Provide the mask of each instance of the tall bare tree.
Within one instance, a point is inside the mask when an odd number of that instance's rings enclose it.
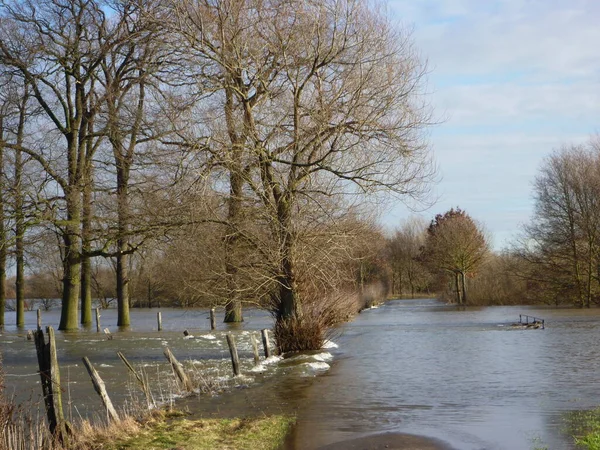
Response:
[[[257,36],[256,12],[271,14],[275,6],[250,2],[235,1],[214,2],[206,0],[173,3],[175,21],[174,28],[184,39],[189,49],[191,59],[198,67],[198,86],[212,95],[203,99],[202,113],[205,122],[212,122],[205,136],[200,136],[200,142],[210,137],[210,144],[206,149],[212,154],[211,165],[224,169],[226,176],[227,212],[221,221],[226,224],[223,237],[225,257],[223,261],[227,292],[225,322],[238,322],[243,320],[241,300],[247,293],[246,288],[241,281],[239,251],[244,239],[244,187],[249,171],[248,165],[253,163],[249,157],[251,116],[245,113],[246,103],[252,107],[262,101],[268,93],[265,83],[275,72],[276,61],[271,57],[269,49],[263,48],[253,41]]]
[[[146,101],[147,89],[153,87],[151,78],[160,68],[159,39],[160,31],[156,26],[157,17],[153,16],[151,8],[156,3],[150,2],[111,2],[115,16],[114,21],[115,33],[118,37],[114,46],[110,48],[102,58],[99,79],[105,93],[103,108],[105,112],[106,132],[111,149],[115,167],[117,212],[116,219],[116,286],[118,310],[118,325],[123,327],[130,326],[129,302],[129,256],[134,250],[131,240],[132,213],[130,203],[130,191],[131,175],[138,146],[150,140],[153,132],[148,130],[148,118]]]
[[[228,171],[243,175],[243,183],[261,202],[277,254],[273,277],[277,287],[274,296],[277,321],[295,320],[303,316],[296,272],[297,257],[298,215],[302,203],[312,203],[314,209],[325,198],[386,190],[404,196],[419,197],[433,172],[422,131],[430,122],[429,114],[419,95],[425,68],[416,55],[409,35],[391,25],[384,13],[371,4],[354,0],[247,2],[231,0],[217,3],[205,1],[178,3],[179,25],[201,57],[213,63],[205,73],[213,75],[211,87],[221,95],[221,104],[229,127],[228,158],[242,165],[229,164]],[[236,196],[234,182],[230,188],[233,206]]]
[[[24,327],[24,323],[25,281],[25,237],[27,225],[25,206],[25,189],[23,185],[23,179],[25,163],[21,147],[23,146],[26,122],[28,114],[29,92],[27,85],[23,85],[21,90],[22,95],[18,107],[18,121],[16,133],[16,147],[14,153],[14,176],[12,186],[14,209],[15,247],[15,266],[16,271],[15,286],[15,292],[17,308],[17,323]]]
[[[531,270],[528,277],[539,286],[539,290],[549,296],[549,300],[568,299],[578,306],[590,306],[592,302],[597,301],[600,290],[600,226],[600,142],[593,138],[583,145],[568,145],[560,148],[547,158],[542,166],[534,184],[535,206],[533,219],[525,228],[522,243],[518,250],[519,256],[530,263],[526,266]]]
[[[2,175],[1,179],[2,187],[1,191],[2,217],[11,220],[2,223],[1,232],[3,245],[0,254],[0,258],[3,262],[5,277],[6,261],[9,247],[14,244],[15,250],[16,272],[16,324],[19,328],[24,326],[24,304],[25,300],[23,291],[24,273],[24,240],[26,224],[24,202],[24,190],[21,184],[24,167],[22,153],[19,149],[24,142],[26,121],[31,113],[28,109],[28,89],[22,77],[13,71],[5,70],[2,79],[2,92],[0,96],[0,146],[2,146]],[[9,152],[8,141],[17,148],[14,152]],[[9,221],[15,227],[7,227]]]
[[[94,75],[105,47],[98,40],[106,35],[102,32],[107,21],[100,3],[78,1],[42,0],[44,1],[3,2],[1,12],[3,16],[0,41],[0,63],[19,72],[31,88],[31,94],[45,114],[51,133],[56,133],[64,139],[62,148],[41,150],[34,148],[14,145],[13,149],[19,149],[34,158],[52,178],[61,192],[64,209],[55,224],[61,230],[63,253],[63,287],[62,310],[59,328],[63,330],[76,329],[80,282],[82,249],[81,244],[82,195],[85,184],[85,172],[90,154],[86,150],[95,136],[90,133],[90,125],[96,112],[93,87]]]

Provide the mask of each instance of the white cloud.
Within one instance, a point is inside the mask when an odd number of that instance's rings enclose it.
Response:
[[[391,3],[392,8],[403,22],[415,23],[415,38],[421,51],[434,65],[435,72],[458,74],[486,74],[509,70],[529,70],[542,72],[549,78],[572,76],[593,76],[597,74],[598,63],[596,43],[600,42],[600,29],[597,25],[597,20],[600,15],[600,2],[580,1],[507,1],[499,2],[458,0],[450,1],[414,2],[410,0],[396,0]]]
[[[530,121],[538,121],[542,127],[544,122],[563,122],[572,121],[577,125],[594,126],[600,114],[600,79],[596,82],[584,82],[571,85],[559,84],[542,84],[522,85],[514,83],[492,83],[472,85],[455,85],[438,89],[435,94],[434,104],[448,115],[448,120],[442,127],[484,125],[497,126],[501,125],[528,126]]]
[[[501,247],[532,212],[531,184],[544,157],[560,145],[585,141],[591,133],[600,131],[600,59],[597,55],[600,32],[597,21],[600,16],[600,2],[580,0],[565,2],[561,0],[538,0],[528,1],[432,0],[417,2],[410,0],[395,0],[389,4],[403,23],[414,23],[416,46],[429,61],[432,71],[430,80],[434,90],[431,101],[438,115],[446,120],[433,131],[431,140],[444,180],[435,188],[441,200],[425,218],[458,205],[483,222],[496,237],[496,247]],[[405,208],[399,206],[388,214],[386,222],[390,224],[409,214]]]

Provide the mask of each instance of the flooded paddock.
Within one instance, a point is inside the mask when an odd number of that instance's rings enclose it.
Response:
[[[217,330],[211,333],[207,310],[162,310],[163,332],[156,332],[156,310],[132,310],[132,328],[122,332],[110,324],[117,312],[102,311],[102,326],[108,326],[115,336],[111,342],[96,332],[56,333],[63,380],[67,380],[73,415],[95,414],[102,408],[80,359],[86,355],[96,365],[116,403],[121,405],[135,387],[115,352],[122,351],[136,367],[145,367],[157,393],[162,390],[165,400],[174,392],[165,381],[173,378],[162,352],[165,345],[191,370],[231,384],[216,397],[191,397],[177,402],[196,416],[230,416],[286,412],[298,413],[298,424],[288,443],[288,449],[315,449],[375,434],[408,433],[437,439],[454,448],[467,450],[484,449],[529,450],[536,446],[557,449],[575,448],[566,431],[566,413],[594,408],[600,404],[600,310],[511,307],[456,308],[428,299],[391,301],[376,309],[367,310],[335,331],[329,348],[263,364],[254,370],[250,333],[273,326],[271,317],[263,311],[247,310],[243,324],[229,326],[218,321]],[[34,344],[26,341],[24,333],[9,328],[0,338],[9,388],[19,397],[39,396]],[[228,331],[235,335],[242,362],[242,377],[231,383],[231,366],[225,336]],[[545,330],[512,327],[521,313],[545,319]],[[58,324],[58,313],[44,313],[44,324]],[[26,328],[35,328],[35,312],[28,312]],[[187,328],[193,337],[185,340],[182,331]]]

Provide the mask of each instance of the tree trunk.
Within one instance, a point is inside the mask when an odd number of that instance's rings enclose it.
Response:
[[[17,327],[25,327],[24,313],[25,295],[24,254],[24,243],[26,227],[25,224],[25,213],[23,207],[22,176],[23,168],[22,152],[19,148],[15,150],[14,173],[14,203],[15,225],[15,252],[16,274],[15,289],[17,309]],[[17,143],[20,147],[23,143],[28,97],[28,89],[26,85],[19,113],[19,120],[17,132]]]
[[[126,327],[130,326],[129,296],[129,260],[127,252],[129,244],[129,202],[128,193],[129,171],[129,161],[125,161],[122,157],[117,168],[117,190],[118,212],[118,237],[117,241],[118,251],[116,259],[116,275],[118,311],[118,321],[117,325],[121,327]]]
[[[92,167],[88,166],[86,169],[82,197],[82,245],[81,268],[81,283],[80,287],[81,307],[81,317],[80,321],[83,326],[88,327],[92,326],[92,273],[91,258],[88,254],[91,252],[92,226],[92,175]]]
[[[462,295],[462,303],[465,304],[467,303],[467,294],[466,281],[466,277],[464,272],[460,272],[461,279]]]
[[[455,281],[456,296],[457,304],[460,305],[462,304],[461,297],[460,276],[458,272],[454,272]]]
[[[593,280],[593,246],[594,248],[593,242],[589,241],[588,243],[587,268],[586,304],[586,308],[591,308],[592,289],[593,290],[592,286]]]
[[[239,277],[237,268],[239,255],[237,250],[239,243],[239,225],[242,203],[241,199],[242,193],[243,181],[238,169],[234,168],[230,173],[230,190],[228,220],[228,231],[225,240],[225,265],[227,282],[228,300],[226,305],[224,322],[228,323],[239,322],[243,321],[241,300],[240,295]],[[239,158],[241,155],[233,156]]]
[[[3,242],[0,249],[0,332],[4,330],[5,326],[5,313],[6,291],[6,256],[4,231],[3,228],[0,232],[1,238]]]
[[[121,253],[123,252],[124,244],[120,238],[118,244],[119,248],[119,252],[116,259],[116,272],[117,290],[118,312],[118,326],[122,327],[126,327],[130,326],[129,296],[129,292],[128,257],[129,255]]]
[[[242,204],[243,183],[241,161],[246,133],[240,133],[233,116],[234,112],[234,90],[228,87],[225,91],[225,99],[224,112],[230,144],[230,161],[228,165],[230,186],[230,192],[228,202],[228,224],[225,239],[225,268],[227,284],[227,292],[228,300],[226,305],[224,322],[243,322],[240,294],[238,267],[239,228]],[[247,127],[247,115],[244,123]]]
[[[242,305],[240,298],[236,298],[228,301],[226,305],[224,323],[230,323],[243,322]]]
[[[74,186],[70,186],[70,190],[67,194],[67,223],[63,236],[64,247],[63,262],[63,287],[61,317],[59,326],[59,330],[69,331],[78,329],[78,319],[77,315],[80,285],[81,251],[81,244],[79,236],[81,223],[80,200],[81,191]]]
[[[403,294],[403,286],[404,282],[402,272],[402,270],[399,270],[398,273],[398,287],[399,285],[398,293],[401,298],[402,298]]]
[[[14,181],[15,227],[15,252],[16,274],[15,289],[17,308],[17,327],[24,327],[25,278],[24,273],[24,248],[25,226],[25,219],[23,207],[23,196],[21,183],[22,175],[22,156],[21,151],[17,150],[15,154]]]
[[[288,200],[283,198],[279,200],[278,211],[278,216],[280,231],[280,263],[278,279],[279,289],[279,309],[276,316],[278,320],[285,320],[300,317],[301,313],[300,304],[300,300],[298,296],[294,263],[294,238],[291,229],[291,213]]]
[[[66,234],[63,238],[65,246],[65,254],[63,262],[63,287],[61,316],[59,330],[69,331],[70,330],[77,330],[78,326],[77,324],[78,320],[77,314],[79,297],[80,277],[80,262],[79,241],[76,237]]]
[[[278,278],[279,286],[279,296],[280,304],[277,316],[277,320],[285,320],[299,317],[299,299],[297,294],[297,290],[293,262],[289,256],[285,256],[282,261],[280,267],[281,273]]]
[[[5,219],[4,194],[5,190],[4,175],[4,146],[0,143],[0,331],[4,330],[5,324],[5,313],[6,291],[6,277],[7,247],[5,224]],[[0,118],[0,141],[2,141],[4,137],[3,122],[2,118]]]

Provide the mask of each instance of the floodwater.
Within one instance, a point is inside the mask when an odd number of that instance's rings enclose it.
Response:
[[[354,321],[334,330],[333,340],[339,347],[276,361],[253,372],[250,333],[273,326],[271,318],[264,312],[248,310],[243,325],[231,327],[218,322],[218,331],[209,332],[207,310],[162,310],[164,332],[156,332],[156,310],[132,310],[132,329],[123,333],[110,326],[115,311],[103,311],[103,326],[109,326],[116,336],[111,342],[96,333],[57,334],[63,381],[68,378],[72,415],[89,413],[100,406],[81,361],[85,355],[97,366],[117,404],[123,402],[134,388],[115,352],[122,351],[136,367],[145,366],[157,397],[170,397],[172,389],[163,381],[172,377],[161,352],[166,345],[181,360],[204,377],[212,377],[231,383],[218,397],[195,397],[179,400],[179,404],[197,415],[212,416],[259,414],[265,412],[297,412],[298,424],[287,448],[308,450],[369,435],[395,432],[417,434],[439,439],[456,449],[525,450],[544,446],[550,449],[573,449],[572,440],[566,432],[565,415],[572,411],[591,409],[600,406],[600,310],[513,307],[455,308],[430,299],[391,301],[376,309],[364,311]],[[19,396],[39,390],[33,344],[12,328],[0,337],[8,384]],[[232,382],[225,332],[235,334],[245,376]],[[545,318],[547,329],[513,329],[510,324],[517,321],[520,313]],[[57,325],[57,312],[44,313],[44,324]],[[27,328],[35,328],[35,311],[27,314]],[[195,338],[183,339],[182,329],[188,329]]]
[[[295,435],[295,449],[310,449],[371,434],[390,432],[412,433],[440,439],[454,448],[468,450],[482,449],[529,450],[533,448],[566,449],[575,448],[566,431],[565,415],[568,411],[596,408],[600,403],[600,310],[562,309],[515,307],[458,308],[430,300],[403,300],[389,302],[377,309],[365,311],[352,323],[345,326],[339,340],[340,352],[331,370],[310,388],[308,398],[299,414],[299,422]],[[509,324],[518,321],[519,313],[545,318],[546,329],[512,329]]]
[[[113,336],[112,340],[92,329],[71,333],[56,332],[57,355],[60,367],[65,414],[72,419],[85,418],[95,420],[102,417],[103,408],[82,362],[82,357],[87,356],[105,382],[110,398],[117,408],[124,407],[133,412],[145,404],[140,389],[116,354],[121,351],[134,367],[148,379],[154,400],[158,403],[167,403],[181,396],[171,369],[162,351],[168,347],[203,389],[221,393],[263,385],[273,378],[280,379],[282,374],[291,373],[301,387],[303,379],[310,378],[329,369],[329,365],[324,361],[333,359],[328,352],[316,352],[312,355],[300,355],[284,362],[277,356],[265,361],[261,355],[261,365],[254,367],[251,335],[256,336],[262,356],[262,346],[259,329],[272,328],[273,320],[267,312],[254,309],[246,310],[242,324],[223,324],[221,315],[216,331],[210,331],[209,310],[193,309],[188,310],[161,308],[163,331],[157,332],[157,309],[132,309],[131,314],[132,326],[124,331],[115,326],[117,319],[116,310],[102,310],[101,328],[109,328]],[[36,311],[28,311],[26,315],[26,325],[24,331],[10,325],[0,337],[0,350],[2,354],[7,394],[34,409],[42,405],[35,344],[26,339],[26,330],[37,328]],[[230,332],[235,338],[243,376],[234,379],[226,337]],[[43,325],[58,326],[60,310],[42,311]],[[219,404],[221,397],[207,400],[206,396],[195,396],[186,401],[193,405]],[[14,323],[14,311],[6,316],[7,324]],[[184,337],[183,330],[188,330],[190,336]]]

